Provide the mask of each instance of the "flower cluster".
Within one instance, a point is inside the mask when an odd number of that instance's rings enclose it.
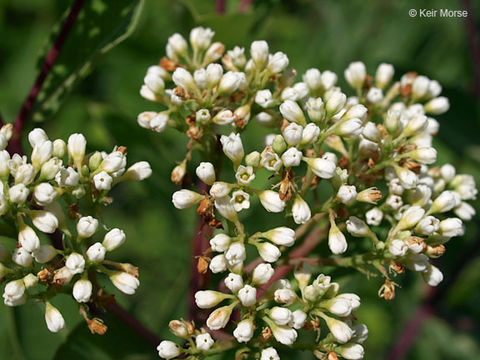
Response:
[[[180,210],[197,205],[197,212],[210,227],[220,229],[210,240],[210,249],[199,259],[208,266],[199,266],[199,270],[226,274],[218,290],[201,290],[195,296],[198,308],[208,309],[221,305],[210,313],[204,329],[196,330],[193,323],[181,320],[170,323],[173,333],[186,341],[184,347],[165,340],[158,347],[160,356],[169,360],[185,353],[193,359],[237,348],[237,358],[279,359],[278,351],[283,346],[294,346],[299,330],[318,331],[324,322],[328,330],[325,336],[302,348],[311,351],[320,359],[340,357],[353,360],[363,358],[363,343],[367,333],[365,325],[356,325],[351,313],[361,304],[356,294],[338,294],[338,284],[331,282],[329,276],[320,275],[309,285],[311,274],[307,264],[350,267],[368,274],[377,273],[385,279],[378,295],[386,299],[394,298],[396,284],[391,278],[409,269],[420,272],[429,285],[436,286],[442,279],[442,272],[429,261],[443,255],[446,241],[463,234],[463,222],[471,219],[476,212],[467,201],[475,198],[477,191],[472,176],[457,173],[451,164],[435,167],[437,153],[431,142],[440,125],[433,117],[449,110],[449,100],[442,96],[440,83],[415,73],[407,73],[394,82],[394,67],[382,63],[371,76],[362,62],[351,63],[343,75],[356,94],[350,97],[337,86],[337,75],[330,71],[308,70],[296,83],[296,71],[290,68],[287,56],[281,52],[271,53],[266,41],[253,41],[248,58],[244,48],[237,47],[224,53],[224,45],[212,41],[213,30],[197,27],[190,32],[190,44],[178,33],[169,38],[166,57],[157,65],[149,68],[140,93],[146,99],[160,103],[164,110],[143,112],[138,117],[139,126],[160,132],[171,126],[189,137],[186,155],[172,171],[172,181],[187,188],[185,180],[194,150],[200,152],[203,161],[194,167],[201,190],[181,189],[173,194],[173,205]],[[266,225],[266,229],[248,229],[241,219],[255,196],[269,213],[284,213],[287,222],[277,227]],[[246,151],[242,140],[261,125],[271,130],[262,145]],[[214,332],[232,328],[232,340],[213,341]],[[233,166],[221,169],[221,149]],[[271,182],[258,188],[258,174]],[[247,254],[258,255],[252,263],[246,265]],[[328,244],[328,251],[317,245],[324,238]],[[294,266],[295,283],[288,279]],[[326,258],[319,258],[321,253],[334,254]]]
[[[107,327],[98,319],[89,317],[89,304],[102,308],[107,305],[110,298],[102,289],[96,274],[105,274],[120,291],[132,295],[139,285],[138,271],[133,265],[113,262],[105,259],[107,253],[113,251],[124,243],[127,237],[121,229],[106,227],[101,218],[102,207],[110,204],[113,200],[109,195],[109,190],[116,184],[124,181],[145,179],[151,175],[150,164],[141,161],[126,169],[126,147],[115,148],[111,153],[95,152],[87,154],[85,137],[81,134],[72,134],[66,143],[60,139],[51,141],[42,129],[37,128],[29,133],[28,138],[32,151],[29,162],[27,156],[18,154],[10,155],[5,149],[12,135],[12,125],[4,125],[0,131],[0,220],[5,241],[0,246],[0,280],[6,283],[3,294],[4,303],[9,306],[19,306],[31,299],[45,304],[45,318],[48,329],[55,333],[64,328],[65,322],[59,310],[50,303],[59,292],[72,294],[92,332],[104,333]]]

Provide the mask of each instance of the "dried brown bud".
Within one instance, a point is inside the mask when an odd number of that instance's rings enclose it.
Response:
[[[338,360],[338,357],[336,353],[332,351],[333,352],[329,352],[327,356],[327,360]]]
[[[178,66],[175,62],[171,60],[166,57],[162,57],[160,60],[159,65],[168,71],[174,71]]]
[[[266,327],[262,329],[261,336],[262,341],[267,342],[272,338],[272,333],[270,328]]]
[[[96,334],[103,335],[107,332],[108,328],[103,322],[103,320],[98,318],[95,318],[91,319],[87,319],[87,324],[89,329],[92,334]]]
[[[208,269],[208,265],[211,259],[205,256],[198,256],[197,270],[199,274],[203,274],[207,273]]]
[[[359,193],[358,194],[356,200],[360,202],[364,202],[372,204],[376,204],[382,198],[382,194],[381,191],[375,188],[369,188],[365,190],[364,190]]]
[[[404,272],[404,268],[403,264],[397,261],[392,261],[389,266],[390,271],[394,272],[396,274],[403,274]]]
[[[386,300],[391,300],[395,298],[395,286],[399,286],[399,285],[386,278],[385,282],[380,288],[378,292],[378,296],[385,299]]]
[[[37,276],[40,282],[47,282],[51,279],[53,274],[49,271],[50,270],[46,268],[37,273]]]
[[[430,257],[433,258],[437,258],[443,255],[444,254],[446,249],[444,245],[442,244],[434,246],[427,246],[426,249],[425,254]]]

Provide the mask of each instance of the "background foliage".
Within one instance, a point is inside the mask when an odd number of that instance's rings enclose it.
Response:
[[[460,171],[473,173],[480,184],[480,124],[478,95],[473,92],[475,80],[465,19],[444,18],[412,18],[407,15],[410,8],[461,9],[463,3],[449,0],[391,1],[360,1],[270,0],[258,1],[244,14],[237,11],[239,1],[228,0],[225,15],[216,15],[214,0],[145,0],[144,4],[135,0],[88,0],[34,109],[34,113],[27,126],[43,126],[52,137],[65,137],[72,132],[83,132],[88,138],[90,147],[110,150],[116,144],[128,146],[130,161],[148,159],[154,170],[153,177],[140,184],[128,184],[116,189],[116,203],[106,214],[108,222],[126,229],[128,242],[115,255],[118,261],[135,263],[141,270],[141,288],[134,297],[118,295],[116,299],[160,337],[170,337],[166,325],[169,319],[185,315],[190,273],[190,238],[195,225],[195,213],[175,210],[170,201],[175,186],[170,182],[170,172],[183,152],[186,140],[172,129],[159,136],[136,126],[136,114],[155,107],[137,95],[147,66],[156,63],[163,54],[167,38],[174,32],[185,34],[195,25],[211,26],[216,32],[216,38],[230,48],[234,45],[248,46],[253,39],[266,39],[274,51],[283,50],[300,73],[311,67],[331,70],[341,74],[350,61],[363,60],[372,73],[380,61],[394,64],[398,75],[408,71],[416,71],[440,82],[451,103],[451,111],[439,118],[441,129],[436,145],[439,149],[439,163],[452,162]],[[73,303],[66,298],[56,302],[67,320],[68,330],[53,335],[46,329],[41,308],[34,303],[15,309],[0,306],[0,358],[37,360],[50,359],[156,359],[155,349],[112,316],[105,318],[111,332],[103,337],[90,335],[77,314]],[[408,359],[476,359],[480,353],[480,288],[480,256],[471,250],[478,240],[479,219],[468,226],[466,238],[452,240],[445,256],[437,261],[447,280],[456,279],[442,294],[442,299],[434,303],[435,316],[426,321],[408,355]],[[12,122],[32,84],[58,25],[70,3],[65,1],[0,0],[0,111],[5,121]],[[371,336],[367,343],[367,359],[386,359],[391,347],[429,290],[415,274],[404,275],[396,299],[388,303],[376,297],[379,281],[358,275],[347,278],[342,270],[334,275],[346,289],[362,296],[362,306],[356,315],[369,326]],[[263,213],[254,206],[246,213],[251,227],[264,222]],[[259,129],[246,145],[247,150],[262,139],[266,131]],[[480,3],[475,2],[473,11],[475,26],[478,33],[480,20]],[[326,244],[321,244],[317,252],[326,254]],[[294,358],[310,359],[309,353]],[[341,75],[340,85],[346,85]],[[119,43],[132,32],[132,36]]]

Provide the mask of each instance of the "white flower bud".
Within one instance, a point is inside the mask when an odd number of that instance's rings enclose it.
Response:
[[[136,163],[129,167],[125,173],[124,172],[123,178],[134,181],[140,181],[145,179],[151,176],[152,172],[151,168],[149,163],[145,161],[141,161]]]
[[[192,206],[200,202],[204,197],[204,196],[197,193],[193,191],[185,189],[184,189],[177,191],[173,194],[172,199],[172,201],[174,205],[177,209],[184,209]]]
[[[287,56],[282,52],[276,52],[275,54],[269,57],[267,68],[270,72],[272,74],[276,74],[281,72],[288,66],[289,62],[289,60]]]
[[[59,310],[53,306],[48,302],[46,302],[46,306],[45,319],[47,326],[47,327],[51,332],[56,333],[63,329],[65,326],[65,322],[63,317]]]
[[[313,173],[321,178],[328,179],[332,178],[335,172],[336,168],[336,164],[332,161],[321,158],[304,158],[303,159],[309,166],[312,169]]]
[[[32,148],[36,148],[34,147],[43,143],[43,142],[48,140],[48,137],[44,130],[40,128],[34,128],[28,135],[28,139],[30,144]]]
[[[40,178],[42,179],[49,180],[53,180],[58,172],[59,172],[62,166],[62,161],[57,158],[53,158],[43,164],[41,168],[41,174]]]
[[[408,250],[408,246],[407,245],[404,241],[398,239],[394,239],[389,246],[389,251],[392,255],[400,257],[406,256],[405,255]]]
[[[346,344],[336,348],[335,351],[345,359],[348,360],[362,360],[364,357],[364,349],[361,344],[353,343],[349,343],[347,344]]]
[[[306,120],[302,110],[298,104],[294,101],[290,100],[287,100],[281,104],[279,108],[281,113],[284,118],[291,122],[296,123],[302,125],[306,125]]]
[[[356,89],[360,89],[363,85],[366,77],[366,68],[363,62],[351,62],[345,72],[344,71],[345,78],[350,85],[354,88]]]
[[[263,41],[256,41],[252,42],[250,49],[250,53],[253,60],[257,68],[262,69],[265,64],[268,58],[269,54],[269,48],[267,42],[262,40]]]
[[[233,50],[226,51],[231,60],[234,66],[238,68],[242,68],[244,67],[246,62],[246,58],[244,52],[245,49],[237,46],[235,46]]]
[[[306,107],[308,115],[311,121],[318,122],[324,119],[325,113],[325,108],[323,100],[319,97],[320,98],[309,98],[306,103]],[[306,126],[305,130],[306,130],[311,123]],[[305,133],[304,136],[306,136]]]
[[[211,290],[205,290],[201,291],[197,291],[195,294],[195,301],[197,306],[202,309],[208,309],[214,307],[224,300],[229,296],[220,292]]]
[[[208,185],[212,185],[215,181],[215,170],[213,165],[209,162],[201,162],[197,168],[196,169],[196,173],[199,178],[206,184]]]
[[[222,144],[223,150],[226,156],[237,166],[239,165],[243,158],[244,154],[243,144],[241,139],[240,134],[231,133],[229,136],[222,135],[220,140]]]
[[[344,137],[354,137],[360,135],[362,131],[362,122],[360,119],[354,118],[349,120],[348,120],[341,123],[336,130],[336,134],[337,134]]]
[[[425,210],[419,206],[415,205],[410,207],[403,213],[401,218],[399,222],[396,227],[396,231],[399,231],[411,228],[415,226],[423,217],[425,213]]]
[[[383,89],[389,84],[393,77],[394,73],[394,67],[390,64],[385,63],[381,63],[376,70],[375,83],[378,88]]]
[[[269,326],[272,331],[273,335],[278,342],[285,345],[292,345],[296,340],[298,335],[295,329],[292,329],[291,327],[284,325],[277,325],[273,323]]]
[[[429,213],[433,214],[434,213],[440,213],[447,212],[451,210],[458,205],[457,200],[458,195],[455,191],[446,190],[441,193],[433,202],[430,208]]]
[[[302,139],[303,129],[303,127],[295,123],[291,123],[286,127],[284,128],[283,132],[283,136],[288,144],[292,146],[296,145],[300,143]]]
[[[55,177],[55,180],[59,186],[64,187],[76,186],[78,184],[80,177],[78,173],[71,167],[69,167],[65,169],[60,169],[57,173]]]
[[[298,195],[297,195],[294,200],[292,207],[292,212],[293,218],[296,224],[303,224],[307,222],[311,219],[311,211],[309,206],[307,202],[304,200]]]
[[[84,158],[85,154],[86,144],[86,140],[83,134],[76,133],[69,136],[67,146],[69,155],[70,155],[74,162],[77,166],[77,168],[80,168]]]
[[[406,125],[402,133],[404,137],[412,136],[417,134],[420,133],[425,130],[428,123],[427,117],[424,115],[417,115],[410,119]]]
[[[238,297],[243,306],[249,307],[250,306],[254,305],[256,302],[256,296],[257,292],[256,288],[253,287],[249,285],[245,285],[243,288],[238,291]]]
[[[280,360],[280,358],[277,352],[273,347],[270,347],[263,350],[262,351],[260,360]]]
[[[273,212],[276,213],[281,212],[284,210],[285,206],[285,201],[281,200],[278,193],[274,191],[270,190],[265,190],[263,191],[259,191],[257,194],[263,207],[269,212]]]
[[[380,209],[375,207],[366,212],[365,217],[366,217],[366,221],[368,225],[379,226],[383,218],[383,213]]]
[[[29,190],[24,184],[20,183],[11,187],[9,190],[9,200],[14,203],[21,204],[25,202],[28,196],[30,191]]]
[[[220,94],[230,94],[236,91],[241,89],[244,85],[245,77],[245,73],[229,71],[223,75],[219,83],[217,91]]]
[[[412,171],[408,169],[402,167],[396,166],[395,169],[396,173],[399,178],[401,186],[406,189],[411,189],[415,187],[417,183],[418,179],[417,175]]]
[[[6,284],[3,295],[5,305],[13,307],[14,306],[18,306],[23,304],[26,302],[25,287],[24,283],[22,279],[11,281]]]
[[[22,279],[24,283],[26,289],[29,289],[34,287],[38,284],[38,280],[39,281],[37,276],[31,273],[27,275]]]
[[[10,171],[8,164],[9,164],[10,158],[9,152],[5,150],[1,150],[3,151],[0,151],[0,177],[6,177],[9,175]]]
[[[332,219],[328,239],[328,244],[330,249],[333,254],[341,254],[345,252],[347,250],[348,246],[346,239],[343,233],[338,228],[333,220]],[[347,223],[347,230],[348,228],[348,221]]]
[[[53,153],[52,155],[60,159],[64,157],[67,151],[67,146],[65,142],[61,139],[56,139],[53,143]]]
[[[420,99],[426,96],[427,95],[430,81],[427,77],[420,75],[415,78],[413,82],[411,90],[412,92],[412,98],[415,100]]]
[[[233,205],[234,201],[228,196],[220,198],[216,198],[214,204],[216,209],[219,213],[221,215],[225,218],[233,222],[235,222],[239,219],[236,211]],[[241,198],[240,201],[241,202],[237,208],[241,210],[245,207],[249,208],[249,202],[244,195],[240,195]]]
[[[178,357],[181,353],[180,349],[179,349],[178,345],[171,341],[165,340],[158,345],[157,350],[160,357],[167,360],[172,359]]]
[[[78,274],[83,272],[84,270],[85,264],[85,260],[83,256],[78,253],[74,252],[73,251],[66,259],[65,265],[69,270],[72,274]]]
[[[88,248],[86,254],[88,258],[91,262],[95,262],[98,263],[103,261],[107,250],[106,249],[101,243],[97,242],[96,242]]]
[[[189,39],[193,49],[200,51],[207,49],[210,45],[212,39],[215,33],[212,29],[209,28],[197,27],[191,30]]]
[[[35,168],[35,169],[39,170],[43,164],[51,158],[53,151],[53,145],[51,141],[47,140],[41,143],[36,145],[33,149],[32,153],[31,158],[32,163]]]
[[[209,316],[206,322],[207,325],[210,330],[219,330],[225,327],[229,321],[232,310],[232,306],[224,306],[213,311]]]
[[[341,185],[337,193],[337,197],[343,204],[347,204],[355,200],[357,196],[357,192],[355,186],[351,185]]]
[[[33,255],[35,259],[35,261],[42,264],[50,261],[55,257],[57,253],[55,248],[51,245],[41,245],[41,246],[33,251]]]
[[[292,246],[295,242],[295,231],[287,227],[283,226],[268,231],[263,233],[262,232],[262,236],[271,241],[277,245],[286,246]]]
[[[441,282],[443,281],[443,275],[441,271],[436,267],[432,265],[430,265],[425,272],[421,273],[425,281],[431,286],[436,286]]]
[[[455,214],[461,219],[466,221],[470,221],[476,213],[475,209],[469,204],[465,202],[461,202],[459,206],[454,209]]]
[[[140,284],[139,280],[135,277],[125,272],[118,271],[112,271],[109,275],[109,277],[112,282],[114,286],[124,293],[128,295],[133,295]]]
[[[221,233],[222,234],[218,234],[211,239],[210,241],[210,245],[213,251],[219,252],[223,252],[228,249],[229,244],[230,246],[231,238],[225,234]]]
[[[441,221],[439,225],[439,232],[441,235],[449,238],[464,235],[464,229],[462,221],[458,218],[448,218],[446,219]]]
[[[233,123],[236,119],[236,115],[230,110],[225,109],[216,114],[212,121],[217,124],[222,125],[227,125]]]
[[[279,303],[283,303],[287,305],[291,305],[292,304],[298,299],[295,292],[291,289],[285,288],[281,289],[278,289],[274,291],[274,300]]]
[[[403,201],[401,197],[397,195],[395,195],[391,194],[393,195],[389,195],[386,200],[385,203],[390,209],[394,210],[398,210],[399,208],[403,206]]]
[[[307,85],[310,90],[313,91],[319,90],[322,86],[322,82],[320,70],[313,68],[312,69],[308,69],[304,75],[303,74],[302,79]]]
[[[24,223],[20,218],[19,221],[19,226],[18,241],[21,246],[28,252],[32,252],[40,247],[40,241],[37,235],[33,229],[29,226]]]
[[[256,103],[263,108],[267,108],[273,105],[275,103],[274,102],[271,91],[267,89],[263,90],[261,90],[256,93],[255,100]]]
[[[371,87],[368,92],[367,95],[367,101],[371,103],[372,104],[376,104],[380,103],[383,99],[384,98],[383,93],[381,89],[375,87]]]
[[[323,316],[331,333],[338,342],[342,344],[346,343],[353,337],[354,333],[352,329],[344,322],[327,316]]]
[[[188,91],[192,91],[196,89],[196,85],[193,77],[191,73],[187,70],[183,68],[179,67],[174,72],[172,76],[172,80],[176,85],[181,87]]]
[[[263,243],[256,244],[260,256],[263,260],[267,262],[272,263],[278,260],[278,259],[281,255],[281,253],[277,246],[267,242]]]
[[[15,248],[12,255],[12,261],[18,265],[26,267],[32,266],[33,258],[30,252],[21,246],[20,248]]]
[[[88,238],[94,235],[98,227],[98,220],[90,216],[85,216],[87,217],[82,217],[78,222],[76,227],[77,229],[78,236],[82,238]]]
[[[236,339],[239,343],[246,343],[251,340],[254,334],[254,327],[253,322],[251,319],[247,318],[247,319],[240,321],[237,325],[237,326],[233,332],[233,334]]]
[[[45,233],[53,233],[57,229],[58,225],[58,220],[56,216],[52,213],[48,211],[42,210],[36,210],[30,212],[31,218],[34,225],[37,229]]]
[[[214,273],[220,273],[227,270],[227,262],[225,256],[222,254],[221,254],[214,256],[211,260],[209,265],[209,269]]]
[[[407,257],[405,259],[404,263],[407,268],[413,271],[419,272],[423,272],[427,270],[429,266],[430,266],[428,257],[426,255],[422,254],[409,253]]]
[[[292,319],[292,314],[290,310],[286,308],[282,307],[274,307],[269,311],[269,315],[272,320],[278,325],[287,325]]]
[[[214,342],[214,341],[209,333],[203,333],[201,334],[196,336],[196,346],[198,350],[202,351],[206,351],[210,349]]]
[[[292,147],[283,153],[281,158],[283,163],[285,167],[288,167],[299,166],[302,158],[302,152],[298,150],[294,147]]]
[[[224,282],[227,288],[233,293],[237,293],[243,286],[243,281],[242,276],[234,273],[230,273],[225,279]]]
[[[374,142],[379,142],[381,138],[377,126],[372,122],[367,122],[364,127],[362,133],[363,136],[367,139]]]
[[[80,279],[74,284],[73,289],[73,296],[77,302],[81,303],[85,303],[89,301],[92,294],[92,291],[93,287],[91,282],[87,279]]]
[[[152,72],[149,71],[144,78],[144,82],[147,87],[153,92],[157,94],[161,94],[165,88],[165,84],[163,79],[159,74]]]
[[[106,234],[102,243],[103,247],[108,251],[112,251],[121,246],[125,241],[126,237],[124,231],[117,228],[115,228],[111,230]]]
[[[15,184],[24,183],[22,184],[27,185],[31,183],[34,179],[36,173],[35,169],[32,165],[28,164],[24,164],[20,166],[19,166],[16,172],[15,177]]]
[[[432,164],[436,161],[437,157],[437,151],[432,147],[420,147],[408,153],[411,158],[423,164]]]
[[[35,187],[33,196],[37,204],[41,206],[44,206],[53,202],[56,198],[58,194],[57,193],[53,187],[48,183],[41,183]]]
[[[257,265],[254,270],[253,272],[252,279],[253,284],[259,285],[263,285],[269,282],[274,273],[274,270],[270,263],[262,263],[258,265]]]
[[[450,164],[445,164],[440,168],[442,178],[447,182],[451,181],[455,176],[456,174],[456,170],[454,166]]]
[[[168,45],[173,51],[176,56],[180,55],[180,56],[185,54],[188,48],[188,45],[186,41],[183,37],[183,36],[177,33],[175,33],[168,38]]]
[[[246,258],[246,254],[244,245],[239,242],[235,242],[230,245],[228,249],[225,253],[225,257],[227,261],[228,265],[232,267],[243,262]]]
[[[350,216],[348,220],[346,222],[347,227],[347,231],[352,235],[356,237],[364,237],[369,236],[370,232],[370,230],[366,224],[362,220],[357,217],[353,216]]]
[[[103,171],[102,171],[93,177],[95,188],[100,191],[105,190],[110,190],[112,186],[113,180],[113,179],[107,172]]]

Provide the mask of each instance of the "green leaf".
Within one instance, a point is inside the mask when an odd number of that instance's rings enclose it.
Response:
[[[125,359],[136,360],[151,359],[155,358],[155,347],[140,336],[116,317],[108,313],[104,316],[105,324],[108,325],[108,330],[105,335],[92,335],[84,322],[80,323],[77,327],[72,330],[62,345],[57,350],[52,360],[76,359],[74,360],[89,360],[93,359],[98,360],[120,360]]]
[[[66,40],[55,64],[48,76],[34,105],[32,116],[35,121],[42,121],[53,116],[60,106],[65,97],[81,79],[85,78],[90,72],[93,64],[104,54],[131,35],[137,25],[145,0],[118,0],[114,1],[100,0],[87,1],[79,14],[78,18]],[[68,9],[63,18],[54,29],[51,35],[48,48],[53,44],[69,11]]]

